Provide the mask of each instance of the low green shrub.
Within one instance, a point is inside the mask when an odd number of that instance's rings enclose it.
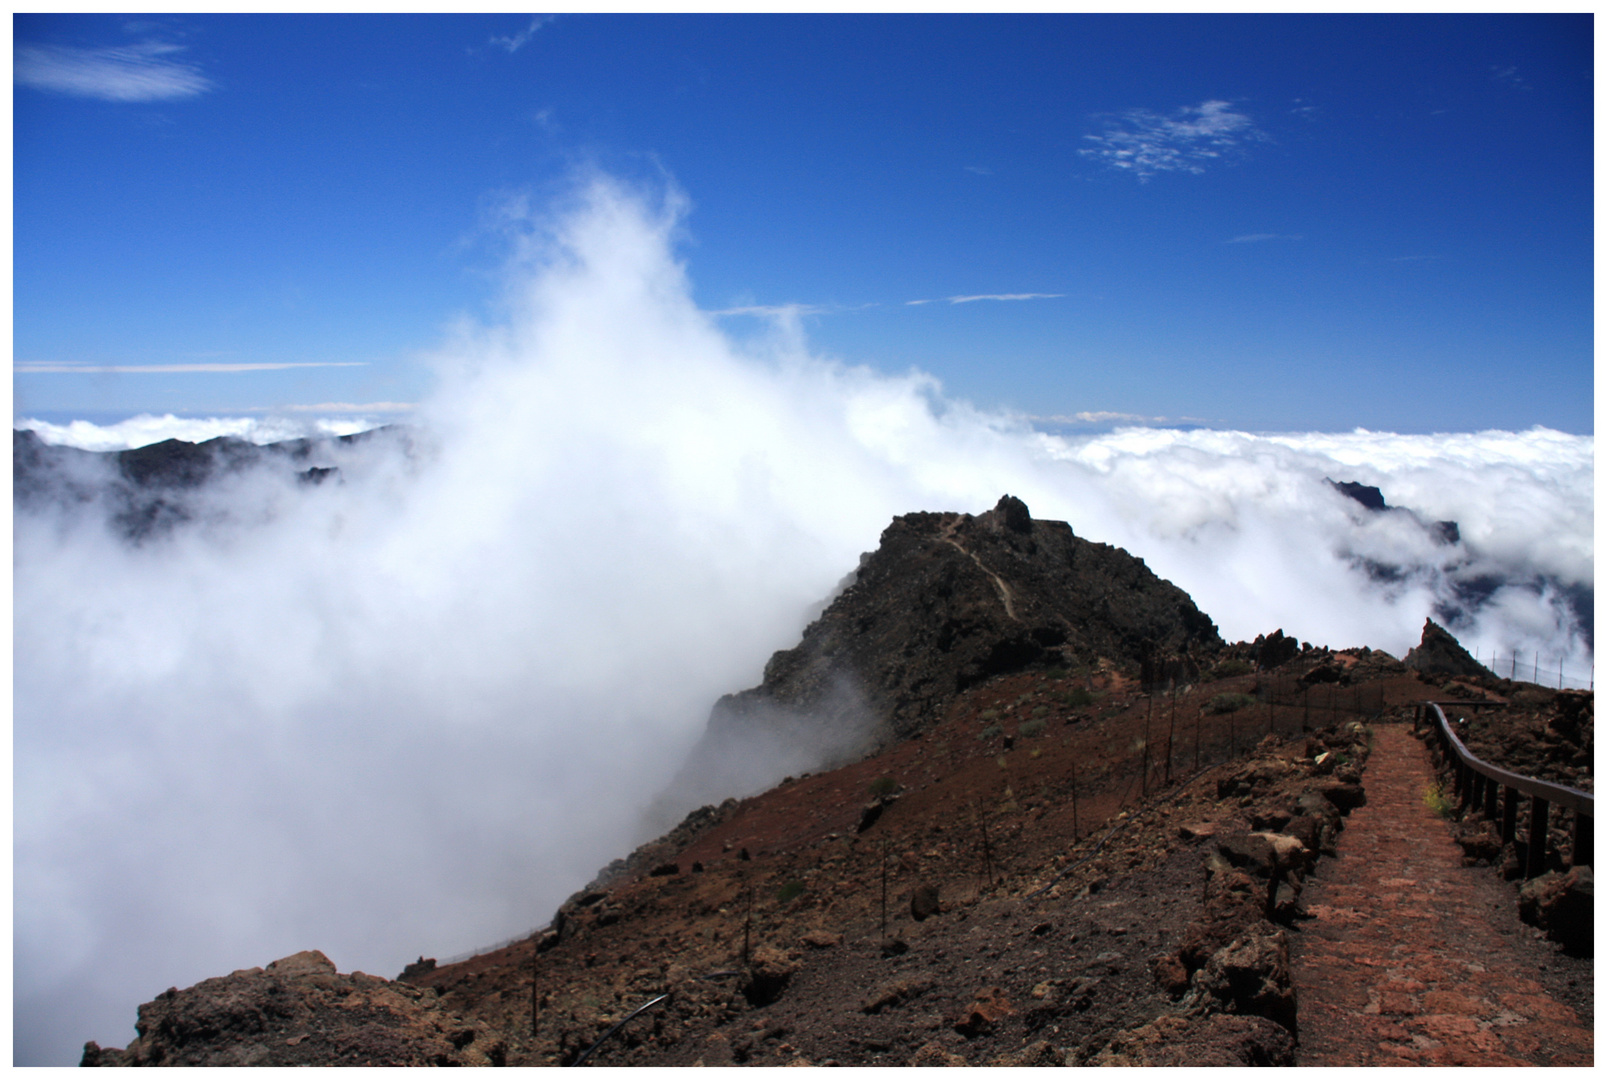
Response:
[[[1456,813],[1456,807],[1451,798],[1447,797],[1442,784],[1429,784],[1424,790],[1423,801],[1435,814],[1444,819],[1449,820],[1453,819]]]
[[[1205,707],[1205,712],[1213,714],[1219,714],[1228,713],[1256,705],[1256,699],[1251,695],[1240,693],[1221,693],[1213,696]]]
[[[869,786],[869,792],[872,797],[879,798],[892,794],[898,786],[895,780],[889,776],[882,776],[871,782]]]
[[[780,887],[777,893],[777,899],[780,904],[787,904],[802,894],[806,888],[805,884],[799,880],[790,880]]]
[[[1004,733],[1001,725],[994,723],[984,728],[980,733],[978,737],[982,740],[987,740],[1001,736]]]
[[[1097,699],[1095,695],[1085,688],[1077,687],[1067,691],[1060,692],[1057,697],[1061,704],[1071,707],[1083,707],[1094,703]]]
[[[1222,661],[1214,666],[1210,673],[1213,679],[1222,679],[1245,675],[1253,672],[1253,665],[1247,661],[1235,658]]]
[[[1023,721],[1019,726],[1018,733],[1022,738],[1031,738],[1042,734],[1046,727],[1046,721],[1037,717]]]

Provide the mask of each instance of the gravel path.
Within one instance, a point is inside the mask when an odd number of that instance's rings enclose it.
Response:
[[[1593,1065],[1592,961],[1564,957],[1516,919],[1515,889],[1487,868],[1467,868],[1447,826],[1422,801],[1433,776],[1425,750],[1403,725],[1379,725],[1365,780],[1369,804],[1353,812],[1338,844],[1338,857],[1324,862],[1305,890],[1310,918],[1294,937],[1294,975],[1300,1007],[1300,1064],[1308,1066],[1444,1066]]]

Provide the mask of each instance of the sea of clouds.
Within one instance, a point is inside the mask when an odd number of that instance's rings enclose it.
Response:
[[[339,452],[340,480],[309,487],[266,469],[215,487],[210,513],[168,535],[129,544],[91,503],[17,510],[14,523],[14,1043],[17,1063],[71,1064],[85,1040],[126,1045],[138,1004],[164,990],[315,947],[341,967],[391,976],[419,954],[445,957],[534,928],[602,865],[643,839],[643,815],[687,755],[719,694],[756,684],[770,652],[794,645],[805,621],[895,515],[915,510],[985,511],[1007,491],[1086,537],[1122,546],[1191,593],[1231,641],[1278,629],[1322,645],[1370,645],[1402,656],[1431,614],[1460,604],[1464,644],[1589,679],[1592,641],[1580,617],[1593,595],[1593,438],[1544,430],[1441,435],[1289,434],[1131,429],[1073,438],[950,398],[929,375],[884,373],[816,357],[793,329],[739,343],[695,303],[676,250],[682,202],[594,178],[552,211],[525,219],[499,320],[459,326],[437,352],[440,390],[411,417],[409,442],[374,439]],[[99,449],[225,434],[265,441],[306,432],[260,418],[188,428],[145,417],[118,427],[30,424],[46,441]],[[1369,513],[1326,479],[1371,483],[1409,513]],[[1424,522],[1456,520],[1462,542],[1441,544]]]

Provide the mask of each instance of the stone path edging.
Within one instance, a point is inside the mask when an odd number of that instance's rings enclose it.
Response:
[[[1466,868],[1446,823],[1430,810],[1422,798],[1433,777],[1425,750],[1403,725],[1378,725],[1364,780],[1368,804],[1352,812],[1337,844],[1337,858],[1325,860],[1305,887],[1306,907],[1312,918],[1301,926],[1293,943],[1294,980],[1299,1000],[1299,1064],[1306,1066],[1448,1066],[1593,1065],[1593,1034],[1573,1009],[1546,994],[1531,959],[1520,955],[1492,917],[1488,870]]]

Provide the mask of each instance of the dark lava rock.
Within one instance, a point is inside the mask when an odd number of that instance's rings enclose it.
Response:
[[[496,1032],[440,1008],[433,992],[357,972],[342,976],[322,952],[308,951],[222,978],[209,979],[183,991],[171,989],[138,1008],[137,1039],[122,1051],[87,1043],[81,1064],[103,1066],[171,1065],[214,1066],[378,1065],[395,1066],[503,1064],[507,1050]]]
[[[1519,893],[1520,916],[1526,921],[1546,931],[1548,936],[1576,954],[1593,955],[1593,872],[1590,866],[1576,866],[1564,873],[1549,872],[1524,884]]]
[[[911,897],[910,909],[912,918],[919,922],[941,913],[941,907],[938,886],[928,884],[916,888]]]
[[[1429,618],[1425,623],[1420,644],[1408,652],[1403,663],[1407,668],[1432,677],[1468,677],[1494,679],[1494,674],[1480,664],[1462,648],[1456,638]]]
[[[1337,482],[1330,480],[1329,483],[1342,493],[1370,510],[1383,511],[1388,508],[1380,488],[1349,481]]]
[[[1273,669],[1281,666],[1301,655],[1301,645],[1297,638],[1285,636],[1280,628],[1267,637],[1258,636],[1252,646],[1252,652],[1258,664],[1264,669]]]
[[[878,550],[864,557],[850,584],[806,630],[799,646],[772,655],[760,686],[720,699],[710,716],[709,737],[746,725],[777,725],[803,716],[818,727],[837,721],[905,739],[933,721],[960,692],[988,678],[1040,665],[1093,663],[1100,658],[1136,667],[1149,657],[1219,649],[1222,643],[1214,625],[1181,589],[1157,577],[1139,559],[1116,547],[1080,539],[1065,522],[1033,520],[1020,499],[1007,496],[985,514],[915,513],[896,518],[883,533]]]

